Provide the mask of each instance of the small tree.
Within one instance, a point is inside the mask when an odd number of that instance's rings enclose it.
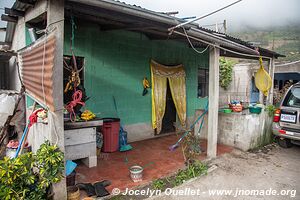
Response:
[[[11,200],[31,200],[46,199],[47,193],[52,183],[56,183],[60,181],[63,176],[64,162],[64,154],[60,151],[56,145],[50,145],[50,141],[46,141],[39,149],[36,154],[30,153],[32,152],[22,154],[16,158],[12,159],[6,157],[2,160],[0,160],[0,199]]]

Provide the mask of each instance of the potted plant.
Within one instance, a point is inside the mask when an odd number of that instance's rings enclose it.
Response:
[[[59,149],[56,145],[51,145],[49,141],[47,141],[41,145],[39,150],[34,154],[31,152],[25,153],[14,159],[10,159],[6,157],[2,160],[0,160],[0,199],[18,200],[21,199],[49,199],[48,193],[49,195],[52,192],[51,187],[52,183],[56,183],[60,181],[63,176],[64,164],[64,154]]]

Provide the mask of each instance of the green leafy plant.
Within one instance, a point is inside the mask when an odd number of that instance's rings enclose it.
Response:
[[[275,110],[276,112],[276,107],[273,105],[268,105],[267,107],[266,105],[265,111],[267,111],[269,117],[273,117],[274,115]]]
[[[161,179],[156,179],[158,180],[153,181],[152,185],[153,189],[157,190],[161,190],[166,186],[166,182],[165,181]]]
[[[194,178],[207,173],[207,165],[206,165],[201,162],[197,160],[193,163],[188,165],[188,167],[187,168],[183,170],[179,170],[173,181],[173,186],[177,186],[182,184],[184,182],[192,178]]]
[[[219,74],[220,86],[226,90],[227,90],[232,80],[232,75],[233,67],[235,63],[234,61],[227,59],[226,59],[223,57],[222,56],[219,60],[220,71]]]
[[[64,154],[60,151],[56,145],[50,145],[50,141],[46,141],[39,149],[36,154],[32,154],[31,152],[23,154],[14,159],[10,159],[6,157],[2,160],[0,160],[0,199],[11,200],[27,200],[32,199],[36,200],[41,199],[46,199],[47,193],[52,183],[56,183],[60,181],[63,176],[64,162]]]

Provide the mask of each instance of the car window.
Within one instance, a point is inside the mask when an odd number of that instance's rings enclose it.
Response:
[[[299,87],[295,87],[291,89],[288,93],[286,97],[283,102],[283,106],[287,106],[300,108],[300,89]]]

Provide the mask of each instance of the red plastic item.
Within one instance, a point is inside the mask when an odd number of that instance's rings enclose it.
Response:
[[[275,109],[273,120],[273,122],[279,122],[280,120],[280,115],[281,111],[282,110],[278,109],[276,111]]]
[[[102,151],[105,152],[112,153],[110,152],[115,152],[119,150],[119,137],[120,123],[120,119],[116,118],[104,118],[103,121],[103,125],[101,129],[101,131],[103,135],[103,144]]]

